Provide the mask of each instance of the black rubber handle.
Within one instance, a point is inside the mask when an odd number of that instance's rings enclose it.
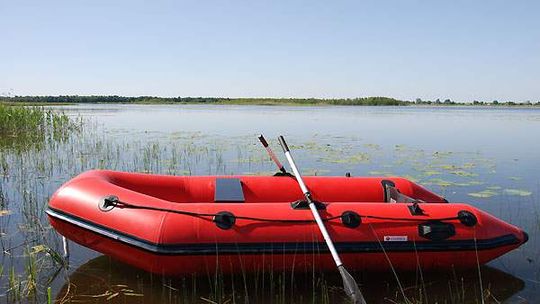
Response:
[[[262,134],[258,136],[259,141],[260,141],[265,148],[268,147],[268,144],[263,135]]]
[[[284,152],[289,152],[289,147],[287,145],[283,136],[279,136],[278,139],[281,146]]]

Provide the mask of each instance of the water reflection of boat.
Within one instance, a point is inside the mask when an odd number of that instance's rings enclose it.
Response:
[[[341,292],[341,277],[335,273],[323,273],[316,271],[310,274],[285,272],[259,273],[240,275],[217,275],[213,273],[185,278],[171,278],[152,274],[113,260],[106,256],[100,256],[82,265],[69,276],[69,280],[57,294],[57,302],[98,303],[102,302],[115,303],[231,303],[235,302],[266,303],[309,303],[325,301],[329,303],[349,303]],[[399,273],[399,279],[406,297],[415,303],[427,300],[431,303],[478,303],[480,298],[479,276],[477,271],[459,272],[450,271],[445,273],[423,273],[423,281],[418,273]],[[481,268],[482,285],[487,303],[502,302],[523,289],[525,284],[522,280],[495,268],[485,266]],[[390,274],[374,273],[358,273],[363,277],[363,289],[368,303],[381,303],[404,302],[403,297],[394,277]]]
[[[305,268],[309,272],[312,264],[321,269],[334,270],[335,264],[294,179],[287,176],[169,176],[110,171],[89,171],[78,176],[62,186],[50,200],[47,212],[52,225],[57,231],[73,241],[132,265],[159,274],[177,274],[206,273],[208,269],[219,267],[225,272],[255,272],[262,267],[276,271]],[[411,181],[396,177],[305,177],[306,183],[319,203],[320,211],[344,263],[350,269],[387,271],[390,259],[394,268],[404,270],[413,270],[419,265],[424,269],[474,268],[518,247],[527,241],[527,233],[468,204],[452,203]]]

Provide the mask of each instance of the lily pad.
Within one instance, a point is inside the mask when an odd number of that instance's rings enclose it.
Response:
[[[366,143],[368,144],[364,144],[364,147],[371,149],[377,150],[381,150],[381,146],[377,144]]]
[[[468,195],[473,197],[480,198],[488,198],[492,197],[496,195],[498,195],[498,193],[494,191],[487,189],[479,192],[476,192],[468,193]]]
[[[426,176],[441,175],[442,173],[438,171],[432,170],[426,170],[428,171],[424,171],[423,174]]]
[[[456,170],[449,172],[452,174],[463,177],[473,177],[478,176],[478,174],[465,171],[461,170]]]
[[[457,166],[453,165],[441,165],[440,167],[445,170],[456,170],[457,168]]]
[[[474,181],[469,181],[468,184],[471,185],[482,185],[485,183],[481,181],[477,181],[473,180]]]
[[[405,175],[402,177],[416,183],[419,183],[421,179],[417,177],[410,175]]]
[[[504,194],[514,196],[528,196],[532,194],[532,192],[520,189],[504,189],[503,192]]]
[[[466,163],[462,165],[462,168],[467,169],[471,169],[475,167],[476,165],[473,163]]]
[[[446,187],[454,185],[456,183],[449,181],[438,178],[434,178],[436,179],[432,179],[424,183],[424,184],[429,185],[437,185],[442,187]]]
[[[472,186],[481,185],[485,183],[478,181],[469,181],[467,182],[456,182],[452,184],[455,186],[465,187]]]

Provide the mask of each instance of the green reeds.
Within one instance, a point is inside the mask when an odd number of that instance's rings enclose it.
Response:
[[[0,103],[0,148],[4,147],[24,147],[43,144],[45,140],[61,140],[66,138],[70,132],[79,129],[80,125],[76,123],[65,114],[48,108],[32,106],[13,106]]]

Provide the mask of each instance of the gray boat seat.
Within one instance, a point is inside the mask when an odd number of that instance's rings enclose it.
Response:
[[[244,202],[245,200],[241,181],[237,178],[216,178],[215,183],[215,199],[214,197],[215,202]]]

